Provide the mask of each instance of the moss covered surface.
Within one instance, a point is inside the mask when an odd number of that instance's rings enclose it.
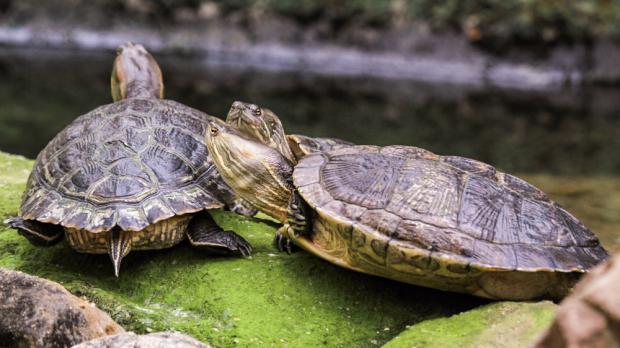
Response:
[[[174,329],[221,347],[241,346],[342,347],[367,347],[378,346],[395,336],[407,326],[430,318],[445,317],[480,304],[482,300],[407,285],[343,270],[302,252],[289,255],[278,252],[271,243],[275,228],[271,224],[218,212],[215,219],[226,228],[239,232],[254,245],[254,255],[247,259],[208,256],[185,243],[167,250],[132,253],[124,260],[120,278],[114,277],[109,259],[106,255],[77,254],[64,242],[49,248],[34,247],[14,231],[4,228],[0,230],[0,266],[19,270],[60,282],[73,292],[94,302],[127,329],[140,333]],[[16,214],[23,189],[32,162],[21,157],[0,154],[0,209],[4,217]]]
[[[455,347],[461,348],[476,347],[526,347],[552,321],[556,305],[549,301],[534,303],[499,302],[490,304],[447,318],[429,320],[413,326],[386,344],[383,348],[426,347],[442,347],[446,348]]]

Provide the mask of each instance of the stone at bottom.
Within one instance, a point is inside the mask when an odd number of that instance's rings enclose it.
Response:
[[[617,252],[611,259],[597,266],[577,284],[572,295],[566,298],[559,307],[556,318],[551,326],[539,339],[533,347],[539,348],[548,347],[620,347],[620,252]]]
[[[542,302],[496,302],[447,318],[429,320],[412,326],[384,345],[383,348],[436,347],[450,348],[489,347],[525,347],[548,326],[552,319],[557,306],[547,300]]]
[[[211,347],[189,336],[174,332],[161,332],[144,335],[137,335],[131,332],[116,335],[104,337],[85,342],[73,347],[74,348],[119,348],[123,347],[142,348],[149,348],[153,347],[164,348],[209,348]]]
[[[111,319],[108,315],[91,304],[71,294],[63,287],[57,283],[20,272],[0,268],[0,346],[33,347],[68,347],[89,340],[103,336],[124,332],[124,329]]]

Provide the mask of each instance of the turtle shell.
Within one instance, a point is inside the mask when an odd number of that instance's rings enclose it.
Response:
[[[208,156],[208,150],[203,141],[209,116],[199,111],[173,101],[156,99],[127,99],[100,107],[79,117],[56,136],[38,156],[29,178],[20,209],[22,218],[95,232],[108,231],[116,226],[128,231],[139,231],[152,224],[170,217],[224,206],[219,193],[227,189]]]
[[[583,272],[607,257],[596,236],[571,214],[548,198],[542,191],[514,176],[500,172],[488,164],[457,156],[439,156],[420,148],[400,146],[377,147],[373,146],[355,146],[322,153],[311,154],[300,161],[293,174],[294,183],[304,200],[318,212],[314,230],[334,232],[327,237],[317,236],[305,247],[347,267],[384,276],[387,268],[393,278],[406,280],[407,276],[393,275],[399,272],[422,273],[437,272],[446,277],[466,277],[468,273],[494,271],[540,272]],[[443,283],[435,287],[451,289]]]

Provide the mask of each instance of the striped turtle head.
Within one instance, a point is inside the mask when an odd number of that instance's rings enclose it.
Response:
[[[293,170],[293,164],[279,152],[272,148],[249,138],[236,129],[216,118],[211,118],[208,127],[206,137],[206,143],[211,157],[223,179],[241,198],[245,199],[264,213],[282,221],[286,220],[288,203],[293,191],[293,186],[291,178]]]
[[[295,158],[290,148],[281,122],[278,116],[271,110],[253,104],[236,101],[232,105],[227,116],[226,122],[234,127],[246,136],[272,148],[278,151],[291,162],[296,163]]]

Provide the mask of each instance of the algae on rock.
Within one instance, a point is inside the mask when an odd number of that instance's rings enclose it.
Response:
[[[429,320],[411,327],[383,346],[383,348],[436,347],[454,348],[485,347],[526,347],[551,323],[555,311],[556,305],[548,301],[534,303],[522,302],[499,302],[490,304],[447,318]]]

